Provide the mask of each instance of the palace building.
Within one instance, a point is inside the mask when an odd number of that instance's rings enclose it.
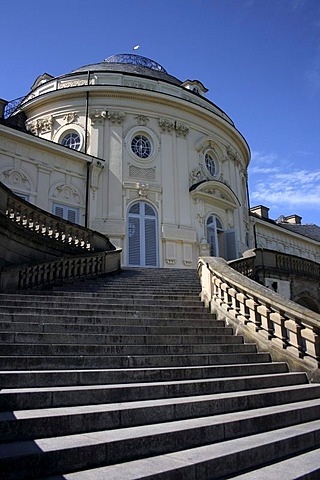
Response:
[[[231,260],[242,256],[248,249],[259,247],[277,250],[320,262],[319,227],[303,228],[300,217],[294,215],[273,221],[268,218],[268,209],[261,205],[250,210],[247,187],[250,153],[249,146],[228,115],[207,97],[208,91],[199,80],[181,80],[171,75],[155,61],[135,54],[119,54],[108,57],[102,62],[84,66],[57,78],[44,73],[35,80],[30,92],[13,105],[1,100],[4,113],[0,125],[0,181],[20,196],[44,210],[107,235],[113,244],[122,248],[122,264],[128,266],[184,268],[196,268],[198,256],[218,256]]]

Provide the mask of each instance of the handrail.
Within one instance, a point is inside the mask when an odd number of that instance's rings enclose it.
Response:
[[[256,248],[245,252],[243,257],[235,260],[229,261],[229,265],[236,270],[246,276],[254,279],[258,277],[259,272],[265,270],[299,275],[300,276],[306,276],[310,278],[320,279],[320,264],[308,259],[270,249]]]
[[[45,287],[56,284],[60,284],[77,279],[95,277],[120,270],[120,257],[121,249],[117,248],[115,250],[96,253],[88,253],[80,255],[62,257],[56,260],[33,264],[20,265],[7,267],[0,272],[0,291],[23,290]]]
[[[97,232],[73,223],[56,216],[31,204],[14,193],[8,188],[4,184],[0,183],[0,213],[3,213],[7,218],[30,231],[47,239],[53,242],[58,242],[62,245],[74,248],[75,250],[90,251],[97,251],[114,250],[115,248],[106,236]]]
[[[254,334],[285,350],[297,358],[302,359],[313,368],[320,369],[320,315],[285,298],[233,269],[224,259],[215,257],[200,257],[198,263],[198,272],[202,283],[201,299],[210,307],[211,311],[228,318],[236,324],[241,323]]]

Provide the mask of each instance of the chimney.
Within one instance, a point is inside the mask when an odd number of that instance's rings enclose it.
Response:
[[[269,208],[262,205],[260,205],[250,208],[250,212],[259,216],[262,218],[267,219],[269,219]]]
[[[301,225],[301,223],[302,217],[295,214],[288,216],[285,217],[285,221],[290,224],[294,224]]]

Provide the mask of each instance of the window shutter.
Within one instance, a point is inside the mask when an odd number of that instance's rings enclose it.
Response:
[[[129,243],[129,265],[136,266],[140,266],[140,219],[133,217],[129,217],[128,231]]]
[[[69,220],[71,222],[75,223],[77,222],[76,213],[77,213],[76,210],[72,209],[68,209],[67,212],[67,220]]]
[[[236,237],[236,233],[234,230],[230,230],[225,232],[225,236],[226,254],[226,259],[228,260],[232,260],[238,257],[237,246]]]
[[[145,266],[157,266],[157,262],[156,233],[156,222],[154,218],[146,218],[145,221]]]
[[[55,215],[63,219],[64,217],[64,210],[62,206],[55,205],[54,208],[54,215]]]

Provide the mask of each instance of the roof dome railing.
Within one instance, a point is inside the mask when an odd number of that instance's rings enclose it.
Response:
[[[161,65],[154,61],[148,58],[139,55],[131,54],[117,54],[110,56],[103,61],[109,63],[119,63],[136,65],[165,73],[167,72]]]

